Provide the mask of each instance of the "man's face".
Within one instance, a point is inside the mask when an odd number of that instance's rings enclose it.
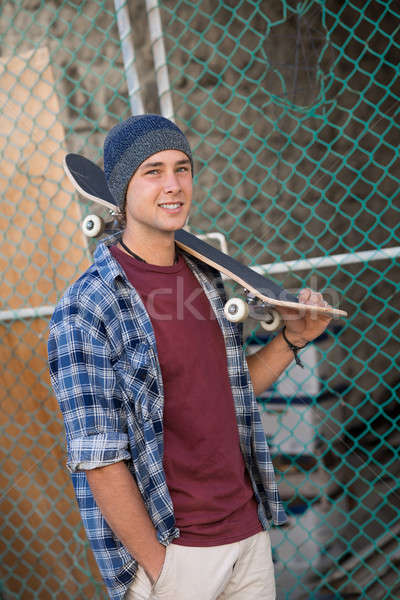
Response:
[[[151,156],[142,163],[133,176],[128,185],[126,199],[126,219],[127,231],[149,233],[154,230],[166,232],[171,232],[183,227],[189,214],[192,196],[192,177],[190,160],[183,152],[176,150],[165,150]]]

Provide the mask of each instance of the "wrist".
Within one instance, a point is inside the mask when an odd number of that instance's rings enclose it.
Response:
[[[150,580],[152,585],[154,585],[158,579],[162,570],[165,559],[166,549],[165,545],[159,544],[159,546],[153,554],[151,564],[142,565],[147,575]]]
[[[309,342],[310,341],[306,339],[300,335],[290,331],[289,329],[289,332],[286,326],[282,329],[282,332],[281,332],[286,343],[288,342],[292,345],[299,349],[301,349],[305,347]]]
[[[307,345],[308,341],[301,344],[304,340],[298,340],[296,345],[292,340],[287,337],[286,330],[286,326],[284,326],[281,332],[284,341],[289,349],[293,354],[296,364],[302,368],[305,368],[301,361],[297,353]]]

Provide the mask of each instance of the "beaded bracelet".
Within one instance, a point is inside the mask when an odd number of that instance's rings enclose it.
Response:
[[[293,353],[294,355],[296,364],[302,368],[304,368],[303,364],[298,356],[298,354],[299,350],[303,349],[308,343],[308,342],[303,346],[300,347],[296,346],[289,341],[286,336],[285,332],[286,330],[286,326],[284,326],[282,330],[282,335],[284,340]]]

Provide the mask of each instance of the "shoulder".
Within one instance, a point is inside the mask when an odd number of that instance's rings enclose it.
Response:
[[[50,322],[50,330],[68,324],[78,325],[84,328],[89,332],[94,328],[98,331],[100,322],[102,321],[116,301],[116,295],[114,290],[107,286],[101,278],[95,263],[75,282],[69,286],[57,304]]]
[[[183,253],[187,264],[192,271],[202,283],[208,287],[209,291],[212,289],[217,292],[218,295],[225,304],[226,300],[226,293],[221,274],[218,270],[202,261],[201,260],[186,253]]]
[[[182,250],[180,251],[184,257],[186,263],[193,272],[200,274],[206,277],[211,281],[220,280],[221,278],[220,272],[200,259]]]
[[[143,340],[148,335],[149,327],[147,314],[136,291],[129,283],[124,276],[121,270],[110,263],[101,263],[97,261],[74,283],[68,288],[57,304],[49,325],[49,339],[54,340],[65,340],[75,338],[84,338],[94,344],[106,344],[113,356],[121,353],[126,345],[133,345]]]

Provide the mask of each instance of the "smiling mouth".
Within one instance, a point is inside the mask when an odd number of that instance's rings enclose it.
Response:
[[[171,210],[174,210],[179,208],[183,206],[183,203],[179,202],[174,202],[176,203],[163,203],[159,204],[159,207]]]

